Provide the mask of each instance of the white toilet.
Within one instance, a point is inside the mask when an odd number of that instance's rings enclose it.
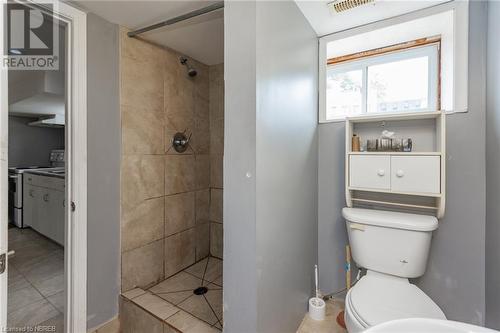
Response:
[[[358,267],[366,268],[367,272],[349,291],[346,297],[345,308],[345,322],[349,333],[356,333],[378,324],[396,319],[415,318],[447,319],[441,309],[421,290],[416,286],[410,283],[408,279],[422,276],[425,270],[431,242],[432,233],[438,226],[438,221],[435,217],[422,215],[356,208],[343,208],[342,213],[346,221],[352,256]]]

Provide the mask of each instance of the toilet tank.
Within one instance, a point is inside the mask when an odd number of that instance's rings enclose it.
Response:
[[[431,241],[432,233],[438,226],[438,219],[432,216],[376,210],[356,208],[343,208],[342,213],[345,220],[353,259],[358,266],[370,270],[405,278],[415,278],[423,275],[426,267]]]

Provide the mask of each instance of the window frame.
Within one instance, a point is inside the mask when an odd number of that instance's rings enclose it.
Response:
[[[396,113],[436,111],[440,109],[440,40],[436,40],[423,45],[402,47],[396,46],[390,46],[377,50],[367,51],[352,55],[332,59],[328,59],[325,74],[325,80],[327,80],[328,75],[332,73],[344,73],[349,71],[362,70],[361,108],[361,112],[358,116],[386,114],[386,112],[368,113],[368,67],[383,64],[426,56],[428,57],[428,107],[425,109],[418,109],[399,111]],[[326,83],[325,86],[325,122],[346,120],[347,115],[341,115],[330,118],[327,118],[328,110],[326,110],[328,97]],[[400,45],[411,45],[411,41]],[[385,50],[395,49],[391,51],[384,51]],[[353,60],[342,60],[347,58]]]

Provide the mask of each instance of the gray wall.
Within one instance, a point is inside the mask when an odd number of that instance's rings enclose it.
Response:
[[[500,216],[500,207],[499,203],[500,191],[500,70],[500,44],[498,38],[500,34],[500,3],[495,1],[488,1],[488,10],[487,75],[486,152],[486,175],[487,179],[486,190],[486,326],[500,330]]]
[[[449,319],[479,324],[484,323],[485,305],[485,251],[483,245],[485,241],[485,136],[485,70],[486,2],[471,2],[470,14],[469,57],[469,113],[447,116],[447,191],[446,214],[434,236],[427,271],[417,284],[443,309]],[[323,292],[331,292],[344,288],[344,246],[347,241],[344,222],[341,216],[341,208],[345,205],[344,192],[344,125],[340,123],[320,124],[319,137],[319,259]]]
[[[119,100],[118,43],[119,39],[118,26],[110,23],[93,14],[89,14],[87,23],[88,63],[88,172],[88,238],[87,301],[88,329],[93,328],[108,321],[117,315],[118,311],[120,253],[120,174],[120,151],[121,145]]]
[[[306,303],[311,294],[312,274],[317,255],[317,137],[317,40],[315,34],[293,1],[279,2],[226,2],[225,17],[226,22],[225,57],[226,100],[224,182],[224,219],[225,223],[224,266],[225,332],[295,332],[307,309]]]
[[[14,116],[9,116],[9,166],[24,166],[31,165],[46,166],[50,165],[49,158],[51,149],[64,149],[65,141],[65,137],[64,128],[55,128],[35,127],[26,125],[30,122],[37,120],[36,118],[30,118]]]
[[[257,332],[257,297],[256,244],[256,182],[254,177],[256,168],[256,59],[255,55],[256,37],[256,2],[225,1],[224,17],[225,53],[225,106],[224,143],[224,186],[223,198],[224,242],[223,265],[224,287],[224,332]],[[248,172],[252,177],[246,178]]]
[[[313,268],[317,261],[317,172],[318,168],[317,133],[317,75],[318,43],[315,33],[293,1],[270,2],[257,2],[257,116],[256,195],[258,298],[258,332],[295,332],[307,309],[307,303],[312,294]]]

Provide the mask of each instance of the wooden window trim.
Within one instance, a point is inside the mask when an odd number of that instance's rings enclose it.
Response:
[[[439,51],[440,49],[441,40],[440,36],[433,37],[423,38],[415,40],[383,47],[342,56],[327,59],[327,65],[332,65],[360,59],[363,58],[380,55],[388,53],[400,51],[431,44],[438,44]]]
[[[441,107],[441,36],[436,36],[434,37],[428,37],[406,42],[375,49],[360,52],[348,55],[341,56],[327,59],[327,65],[335,65],[364,58],[386,54],[388,53],[401,51],[432,44],[438,44],[438,79],[437,86],[438,90],[437,95],[437,106],[439,110]]]

